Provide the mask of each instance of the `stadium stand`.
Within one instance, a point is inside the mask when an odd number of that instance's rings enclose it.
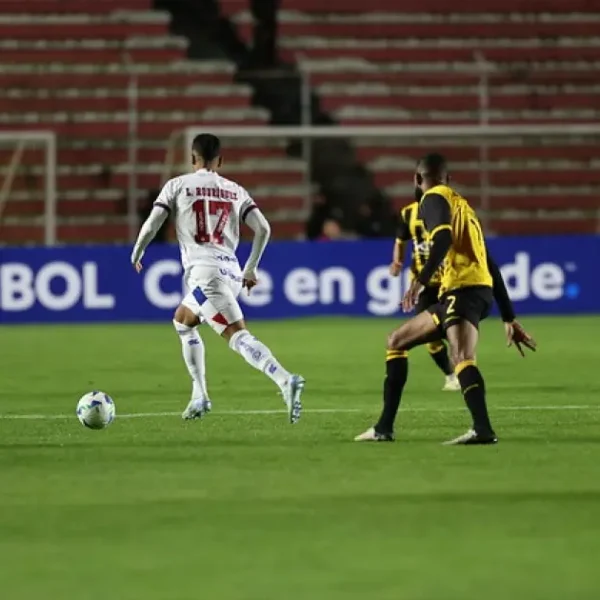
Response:
[[[387,124],[476,123],[480,121],[479,90],[481,59],[487,65],[490,89],[488,118],[490,123],[566,123],[598,120],[600,105],[600,7],[590,0],[486,0],[459,8],[448,0],[374,0],[365,15],[365,4],[356,0],[282,0],[279,15],[279,47],[282,60],[307,67],[322,108],[341,124]],[[236,65],[228,59],[188,59],[186,38],[170,33],[168,12],[154,10],[152,0],[0,0],[1,63],[0,124],[4,130],[52,128],[59,135],[59,242],[126,241],[126,219],[128,112],[127,86],[132,69],[137,73],[140,87],[138,182],[141,200],[161,185],[166,140],[173,131],[188,125],[268,124],[271,112],[253,105],[253,87],[236,79]],[[494,233],[588,232],[596,229],[600,194],[600,141],[588,138],[564,140],[507,140],[490,147],[489,226]],[[301,232],[303,161],[290,157],[286,142],[260,142],[228,152],[225,174],[245,182],[277,224],[274,230],[280,237]],[[418,141],[356,140],[356,155],[373,176],[376,186],[399,205],[406,202],[414,159],[426,147]],[[25,153],[0,229],[2,243],[26,243],[42,241],[43,195],[31,180],[39,171],[40,153]],[[479,148],[445,140],[442,146],[454,165],[455,181],[474,198],[479,188]],[[240,37],[249,44],[251,35],[249,0],[220,0],[221,12],[236,25]],[[0,150],[4,166],[10,153]]]
[[[279,15],[279,49],[286,61],[302,61],[321,100],[321,105],[342,124],[473,124],[481,121],[479,87],[482,67],[488,72],[489,90],[488,122],[502,124],[591,122],[600,115],[600,5],[588,0],[483,0],[477,3],[457,5],[449,0],[377,0],[367,5],[358,1],[282,0]],[[533,140],[506,140],[490,148],[490,227],[496,233],[588,232],[596,230],[596,210],[600,209],[599,140],[590,138],[562,140],[540,138]],[[416,142],[357,141],[358,154],[374,175],[377,184],[400,204],[406,201],[407,178],[422,147]],[[445,150],[454,165],[455,181],[468,190],[478,190],[479,149],[445,141]],[[240,36],[249,43],[252,23],[247,0],[221,0],[222,9],[237,26]]]
[[[167,140],[174,130],[190,125],[260,125],[268,122],[268,112],[251,106],[251,89],[234,81],[235,66],[224,60],[186,61],[186,41],[169,34],[169,15],[152,9],[151,0],[101,0],[31,0],[26,3],[9,0],[0,0],[0,27],[2,54],[0,69],[0,126],[5,130],[51,129],[58,133],[59,242],[125,241],[128,233],[126,220],[128,108],[127,89],[131,68],[139,75],[139,147],[137,171],[141,200],[151,190],[160,188]],[[298,208],[302,201],[298,187],[303,178],[301,163],[286,156],[283,141],[229,152],[225,174],[240,179],[261,196],[261,205],[274,217]],[[0,229],[2,243],[34,243],[43,240],[43,189],[31,183],[40,170],[41,152],[27,151],[18,172]],[[3,169],[10,158],[11,150],[1,150]]]

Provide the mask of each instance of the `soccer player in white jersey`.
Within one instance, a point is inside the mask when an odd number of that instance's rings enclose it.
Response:
[[[192,146],[192,161],[194,172],[169,180],[155,202],[151,213],[141,229],[130,259],[138,274],[142,269],[141,260],[145,250],[171,212],[174,216],[186,285],[189,291],[175,312],[173,323],[181,341],[184,360],[193,383],[191,400],[182,415],[184,419],[200,418],[211,409],[206,382],[204,345],[196,326],[204,322],[229,342],[230,348],[239,354],[252,366],[263,373],[279,386],[288,409],[290,423],[294,423],[300,418],[302,392],[306,381],[301,376],[290,373],[279,363],[268,348],[248,331],[237,298],[243,288],[249,291],[257,284],[257,268],[270,236],[270,225],[246,190],[238,184],[219,175],[215,170],[221,166],[221,143],[215,135],[201,134],[194,139]],[[239,241],[240,224],[243,220],[255,233],[250,255],[242,272],[235,253]]]

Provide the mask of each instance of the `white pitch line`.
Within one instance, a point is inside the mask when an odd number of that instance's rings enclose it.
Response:
[[[506,412],[517,411],[571,411],[600,410],[600,405],[534,405],[530,406],[502,406],[492,407],[492,411],[502,411]],[[75,418],[75,413],[71,414],[57,414],[53,415],[33,414],[0,414],[0,420],[62,420]],[[304,410],[308,413],[332,414],[357,413],[371,413],[376,412],[376,408],[317,408]],[[274,409],[259,409],[255,410],[236,410],[214,411],[213,414],[226,416],[233,415],[260,415],[285,414],[286,410]],[[182,415],[180,412],[146,412],[142,413],[133,413],[117,414],[117,418],[123,419],[175,417]],[[403,408],[401,412],[426,412],[430,413],[461,412],[467,408],[458,406],[459,407],[433,408],[423,407]]]

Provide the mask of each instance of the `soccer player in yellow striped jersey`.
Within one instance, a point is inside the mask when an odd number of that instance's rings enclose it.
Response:
[[[414,180],[416,189],[421,195],[418,215],[423,221],[431,244],[427,261],[403,298],[403,309],[408,312],[414,308],[420,295],[438,269],[443,267],[438,303],[407,321],[389,335],[386,356],[386,376],[384,384],[384,408],[377,424],[356,438],[357,441],[392,441],[394,437],[394,424],[408,372],[407,351],[416,346],[446,337],[450,348],[450,353],[473,424],[468,432],[446,443],[468,445],[497,443],[497,439],[488,415],[484,380],[476,364],[476,352],[479,335],[478,323],[489,314],[493,298],[497,302],[505,327],[508,345],[514,345],[524,355],[523,347],[535,350],[536,343],[515,319],[515,314],[500,272],[487,250],[480,224],[474,211],[467,201],[451,187],[444,157],[439,154],[430,154],[419,160]]]
[[[404,255],[407,243],[412,242],[412,255],[410,269],[412,279],[418,277],[429,256],[429,243],[423,222],[419,217],[419,202],[415,201],[404,208],[400,211],[396,242],[394,246],[392,263],[390,265],[390,274],[397,277],[401,272],[404,260]],[[443,341],[437,341],[426,344],[431,358],[445,375],[444,391],[460,391],[460,386],[449,358],[447,346]],[[425,311],[437,303],[440,290],[441,276],[441,268],[431,278],[428,284],[420,295],[416,305],[417,314]]]

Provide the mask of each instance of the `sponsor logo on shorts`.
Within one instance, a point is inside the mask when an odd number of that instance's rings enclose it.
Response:
[[[220,261],[225,262],[237,262],[237,259],[233,257],[225,255],[223,255],[217,254],[219,255],[215,255],[215,258]]]
[[[233,280],[237,282],[242,282],[242,279],[243,280],[241,276],[237,275],[229,269],[224,268],[220,268],[219,271],[221,275],[228,277]]]

